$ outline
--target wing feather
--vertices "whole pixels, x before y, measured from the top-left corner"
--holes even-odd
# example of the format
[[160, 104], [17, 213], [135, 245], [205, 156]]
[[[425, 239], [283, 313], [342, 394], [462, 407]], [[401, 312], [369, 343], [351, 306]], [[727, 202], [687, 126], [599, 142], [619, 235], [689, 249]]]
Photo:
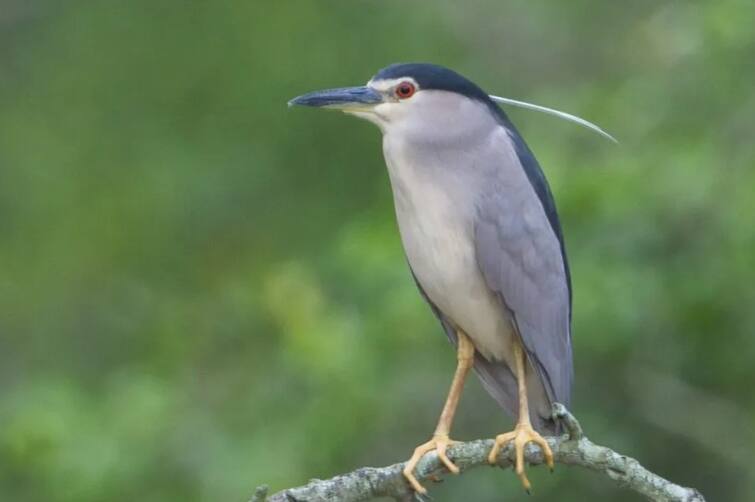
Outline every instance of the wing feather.
[[[502, 308], [506, 309], [512, 318], [531, 362], [539, 374], [549, 399], [568, 405], [573, 374], [570, 323], [570, 288], [566, 258], [562, 245], [560, 228], [553, 226], [554, 216], [546, 213], [546, 207], [555, 208], [548, 188], [537, 190], [532, 183], [532, 176], [524, 176], [525, 167], [520, 156], [512, 155], [505, 159], [506, 165], [501, 171], [508, 181], [491, 185], [479, 202], [475, 233], [475, 246], [479, 266], [489, 288], [499, 296]], [[544, 184], [544, 178], [535, 162], [539, 177]], [[544, 202], [540, 199], [543, 192], [550, 199]], [[510, 179], [518, 177], [526, 181], [518, 183]]]

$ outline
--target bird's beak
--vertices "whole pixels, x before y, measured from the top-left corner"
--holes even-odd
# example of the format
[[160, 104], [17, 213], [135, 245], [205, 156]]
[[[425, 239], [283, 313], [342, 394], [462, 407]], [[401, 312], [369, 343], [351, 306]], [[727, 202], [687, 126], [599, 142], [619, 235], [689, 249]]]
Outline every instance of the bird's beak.
[[381, 94], [369, 87], [365, 86], [331, 89], [311, 92], [297, 97], [288, 102], [289, 106], [297, 105], [335, 109], [350, 112], [363, 111], [371, 109], [375, 105], [383, 102], [383, 98]]

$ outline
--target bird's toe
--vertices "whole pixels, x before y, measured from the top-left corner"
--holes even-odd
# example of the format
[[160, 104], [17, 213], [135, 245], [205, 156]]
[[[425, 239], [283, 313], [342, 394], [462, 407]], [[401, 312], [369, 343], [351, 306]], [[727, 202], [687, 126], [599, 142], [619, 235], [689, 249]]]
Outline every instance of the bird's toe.
[[402, 472], [404, 476], [415, 491], [420, 494], [425, 495], [428, 491], [419, 481], [415, 475], [415, 470], [419, 462], [426, 453], [435, 450], [439, 459], [448, 470], [454, 474], [458, 474], [460, 470], [447, 455], [447, 448], [457, 442], [444, 435], [434, 435], [431, 440], [416, 447], [411, 458], [407, 462]]
[[513, 442], [515, 456], [514, 463], [515, 471], [521, 482], [525, 490], [529, 493], [531, 488], [531, 484], [526, 475], [526, 466], [524, 453], [526, 445], [531, 442], [535, 443], [542, 449], [545, 462], [551, 470], [553, 470], [554, 460], [552, 451], [548, 443], [543, 436], [533, 429], [531, 425], [527, 423], [519, 423], [514, 430], [497, 436], [488, 458], [491, 465], [496, 463], [501, 449], [510, 442]]

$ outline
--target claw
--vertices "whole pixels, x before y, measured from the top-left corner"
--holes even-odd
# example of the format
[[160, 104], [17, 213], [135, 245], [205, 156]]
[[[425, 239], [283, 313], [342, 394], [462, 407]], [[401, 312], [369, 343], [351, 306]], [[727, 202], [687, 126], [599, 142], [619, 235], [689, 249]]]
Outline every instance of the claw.
[[437, 452], [438, 457], [441, 461], [451, 473], [456, 474], [460, 472], [459, 468], [449, 459], [446, 453], [448, 447], [458, 442], [451, 440], [447, 435], [435, 435], [431, 440], [416, 447], [411, 458], [407, 462], [403, 470], [403, 474], [412, 487], [418, 494], [427, 495], [427, 490], [417, 479], [413, 473], [418, 463], [425, 454], [433, 450]]
[[542, 450], [545, 461], [552, 472], [555, 464], [552, 451], [546, 440], [527, 423], [519, 423], [514, 430], [497, 436], [488, 458], [489, 463], [495, 464], [502, 447], [512, 441], [514, 442], [515, 454], [515, 471], [521, 482], [525, 490], [530, 494], [531, 484], [526, 475], [524, 457], [524, 449], [527, 443], [532, 442], [538, 445]]

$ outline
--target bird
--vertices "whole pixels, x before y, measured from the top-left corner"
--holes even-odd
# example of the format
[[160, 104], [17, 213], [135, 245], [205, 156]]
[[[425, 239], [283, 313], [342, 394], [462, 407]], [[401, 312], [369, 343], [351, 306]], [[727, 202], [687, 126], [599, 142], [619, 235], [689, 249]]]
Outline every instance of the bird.
[[329, 89], [307, 93], [291, 100], [288, 104], [338, 110], [376, 124], [382, 133], [382, 148], [392, 191], [399, 234], [414, 282], [457, 351], [457, 364], [448, 395], [431, 439], [415, 448], [402, 473], [415, 491], [424, 495], [427, 491], [413, 473], [423, 455], [433, 450], [452, 474], [460, 471], [447, 454], [448, 447], [456, 443], [449, 435], [467, 374], [473, 368], [489, 394], [516, 422], [513, 430], [497, 435], [487, 459], [494, 465], [501, 448], [513, 441], [515, 453], [515, 470], [525, 490], [531, 490], [524, 463], [524, 446], [531, 442], [541, 447], [546, 464], [553, 470], [554, 456], [544, 436], [559, 433], [559, 424], [550, 416], [553, 403], [569, 406], [573, 376], [572, 337], [572, 285], [564, 238], [553, 195], [539, 163], [510, 119], [497, 103], [504, 103], [549, 113], [576, 122], [614, 140], [609, 134], [588, 121], [554, 109], [488, 94], [472, 81], [450, 69], [430, 63], [395, 63], [380, 70], [363, 86]]

